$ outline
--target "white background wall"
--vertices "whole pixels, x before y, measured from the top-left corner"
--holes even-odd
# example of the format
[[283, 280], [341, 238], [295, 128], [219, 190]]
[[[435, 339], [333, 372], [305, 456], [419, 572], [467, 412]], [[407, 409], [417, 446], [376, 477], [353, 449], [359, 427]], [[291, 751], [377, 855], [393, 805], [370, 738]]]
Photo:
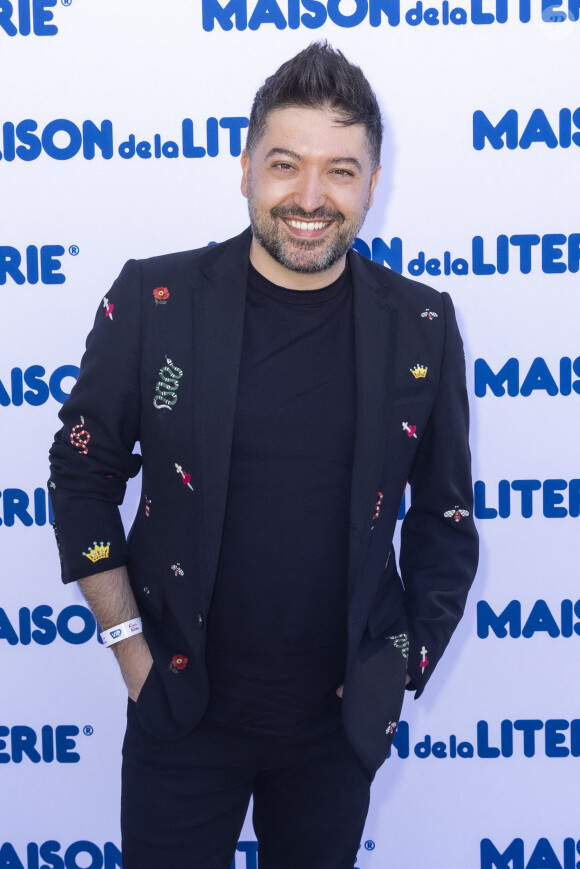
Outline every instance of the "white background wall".
[[[41, 404], [15, 403], [10, 372], [43, 366], [46, 382], [58, 366], [78, 364], [94, 312], [126, 259], [199, 246], [234, 235], [247, 224], [246, 202], [239, 193], [240, 161], [229, 153], [227, 130], [221, 130], [218, 157], [122, 159], [116, 150], [130, 133], [152, 142], [155, 132], [180, 144], [182, 119], [193, 119], [196, 145], [205, 145], [206, 118], [247, 117], [254, 92], [266, 75], [312, 40], [326, 38], [364, 68], [384, 110], [386, 133], [380, 189], [360, 238], [402, 239], [404, 275], [419, 251], [442, 259], [444, 250], [469, 262], [469, 274], [419, 278], [452, 294], [465, 341], [473, 425], [474, 478], [486, 484], [486, 507], [497, 507], [498, 481], [558, 479], [567, 512], [570, 481], [578, 476], [579, 395], [536, 389], [528, 396], [474, 395], [474, 361], [481, 357], [497, 372], [510, 357], [518, 358], [522, 382], [534, 358], [543, 357], [558, 386], [560, 358], [578, 358], [578, 272], [544, 273], [539, 246], [533, 247], [530, 273], [522, 273], [514, 245], [507, 274], [473, 275], [472, 237], [483, 236], [488, 262], [493, 262], [497, 235], [578, 233], [580, 109], [572, 129], [579, 141], [566, 148], [535, 141], [527, 150], [473, 146], [473, 113], [480, 109], [495, 126], [510, 108], [517, 110], [520, 137], [534, 109], [542, 109], [557, 138], [560, 109], [578, 109], [580, 23], [566, 2], [543, 12], [533, 0], [529, 22], [520, 22], [516, 0], [507, 0], [507, 22], [409, 25], [410, 0], [400, 0], [401, 22], [369, 25], [366, 0], [327, 0], [310, 9], [330, 16], [321, 27], [278, 28], [265, 20], [257, 29], [202, 29], [202, 12], [210, 0], [61, 0], [35, 4], [52, 14], [53, 35], [28, 34], [17, 4], [0, 3], [0, 126], [33, 118], [41, 132], [54, 119], [112, 121], [114, 156], [56, 160], [43, 151], [35, 160], [9, 159], [9, 143], [0, 134], [0, 264], [11, 246], [24, 255], [28, 245], [62, 245], [61, 284], [18, 282], [0, 272], [0, 416], [0, 552], [0, 786], [0, 869], [117, 869], [112, 845], [103, 857], [105, 842], [119, 846], [118, 816], [120, 749], [124, 725], [124, 690], [113, 659], [95, 640], [73, 644], [66, 629], [50, 643], [26, 642], [26, 608], [51, 607], [53, 623], [64, 608], [83, 603], [75, 586], [60, 585], [58, 559], [50, 525], [10, 520], [10, 494], [29, 499], [47, 481], [47, 451], [58, 422], [59, 402], [51, 396]], [[402, 717], [408, 724], [410, 756], [393, 755], [377, 776], [369, 819], [357, 864], [362, 869], [574, 869], [578, 822], [579, 727], [577, 634], [560, 635], [560, 602], [577, 600], [578, 519], [544, 517], [541, 492], [534, 492], [532, 516], [523, 518], [519, 493], [513, 491], [510, 517], [480, 520], [482, 563], [462, 624], [420, 703], [407, 698]], [[546, 613], [530, 637], [477, 637], [476, 604], [485, 600], [498, 615], [514, 599], [525, 621], [540, 598], [554, 618], [550, 637]], [[476, 723], [487, 722], [490, 747], [499, 746], [502, 720], [538, 729], [533, 756], [525, 756], [522, 730], [515, 730], [512, 757], [486, 758]], [[71, 727], [69, 749], [80, 755], [77, 762], [50, 761], [41, 746], [42, 728]], [[284, 18], [299, 6], [296, 0], [247, 0], [248, 16]], [[418, 757], [413, 748], [427, 737], [445, 743], [446, 757]], [[474, 746], [475, 757], [449, 757], [450, 734]], [[18, 736], [36, 740], [42, 758], [18, 757]], [[123, 510], [130, 523], [138, 489], [131, 487]], [[239, 852], [235, 869], [254, 869], [253, 856]], [[38, 846], [50, 841], [57, 858], [37, 857]], [[358, 12], [361, 22], [349, 28], [334, 22]], [[476, 1], [456, 0], [477, 20]], [[79, 633], [84, 623], [77, 615], [67, 623]], [[54, 144], [63, 149], [70, 139], [59, 133]], [[484, 0], [483, 12], [496, 14], [495, 4]], [[230, 11], [245, 9], [246, 2], [232, 0]], [[254, 839], [249, 823], [241, 839]], [[23, 32], [10, 36], [10, 21]], [[442, 16], [443, 0], [431, 0]]]

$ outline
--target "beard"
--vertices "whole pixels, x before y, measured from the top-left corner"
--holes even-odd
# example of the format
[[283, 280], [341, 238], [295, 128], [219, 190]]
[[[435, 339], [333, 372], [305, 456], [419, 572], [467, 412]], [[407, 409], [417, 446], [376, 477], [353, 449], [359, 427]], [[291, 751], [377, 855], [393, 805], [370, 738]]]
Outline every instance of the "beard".
[[[276, 206], [268, 211], [260, 210], [254, 200], [251, 184], [248, 183], [248, 206], [251, 226], [254, 237], [274, 260], [289, 270], [305, 274], [313, 274], [327, 270], [344, 257], [353, 244], [363, 223], [369, 208], [368, 201], [363, 205], [356, 217], [348, 220], [342, 212], [322, 206], [311, 212], [306, 212], [298, 206]], [[308, 239], [294, 238], [284, 230], [282, 219], [313, 220], [332, 220], [333, 224], [331, 233], [317, 239]]]

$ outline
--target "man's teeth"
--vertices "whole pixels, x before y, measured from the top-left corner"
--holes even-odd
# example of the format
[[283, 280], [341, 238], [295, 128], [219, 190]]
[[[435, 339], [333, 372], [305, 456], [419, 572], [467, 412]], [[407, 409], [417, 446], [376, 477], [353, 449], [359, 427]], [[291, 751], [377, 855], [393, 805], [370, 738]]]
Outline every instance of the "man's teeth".
[[291, 227], [301, 230], [319, 230], [324, 228], [329, 224], [326, 222], [313, 222], [301, 221], [289, 219], [288, 222]]

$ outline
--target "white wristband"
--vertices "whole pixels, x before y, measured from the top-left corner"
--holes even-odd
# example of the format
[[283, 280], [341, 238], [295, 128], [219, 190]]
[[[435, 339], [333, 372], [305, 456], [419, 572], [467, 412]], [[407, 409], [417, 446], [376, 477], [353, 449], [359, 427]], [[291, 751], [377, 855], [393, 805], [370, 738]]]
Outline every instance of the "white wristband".
[[142, 632], [142, 621], [140, 617], [130, 620], [104, 631], [100, 633], [101, 640], [106, 648], [122, 640]]

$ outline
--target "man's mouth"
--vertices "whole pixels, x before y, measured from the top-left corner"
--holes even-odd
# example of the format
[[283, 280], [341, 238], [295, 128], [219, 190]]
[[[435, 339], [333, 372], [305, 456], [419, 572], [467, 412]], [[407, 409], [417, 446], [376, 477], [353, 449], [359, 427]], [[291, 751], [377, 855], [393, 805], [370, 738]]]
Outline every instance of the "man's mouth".
[[321, 230], [327, 227], [332, 221], [308, 221], [289, 218], [286, 218], [285, 222], [290, 226], [295, 229], [303, 231], [310, 231]]

